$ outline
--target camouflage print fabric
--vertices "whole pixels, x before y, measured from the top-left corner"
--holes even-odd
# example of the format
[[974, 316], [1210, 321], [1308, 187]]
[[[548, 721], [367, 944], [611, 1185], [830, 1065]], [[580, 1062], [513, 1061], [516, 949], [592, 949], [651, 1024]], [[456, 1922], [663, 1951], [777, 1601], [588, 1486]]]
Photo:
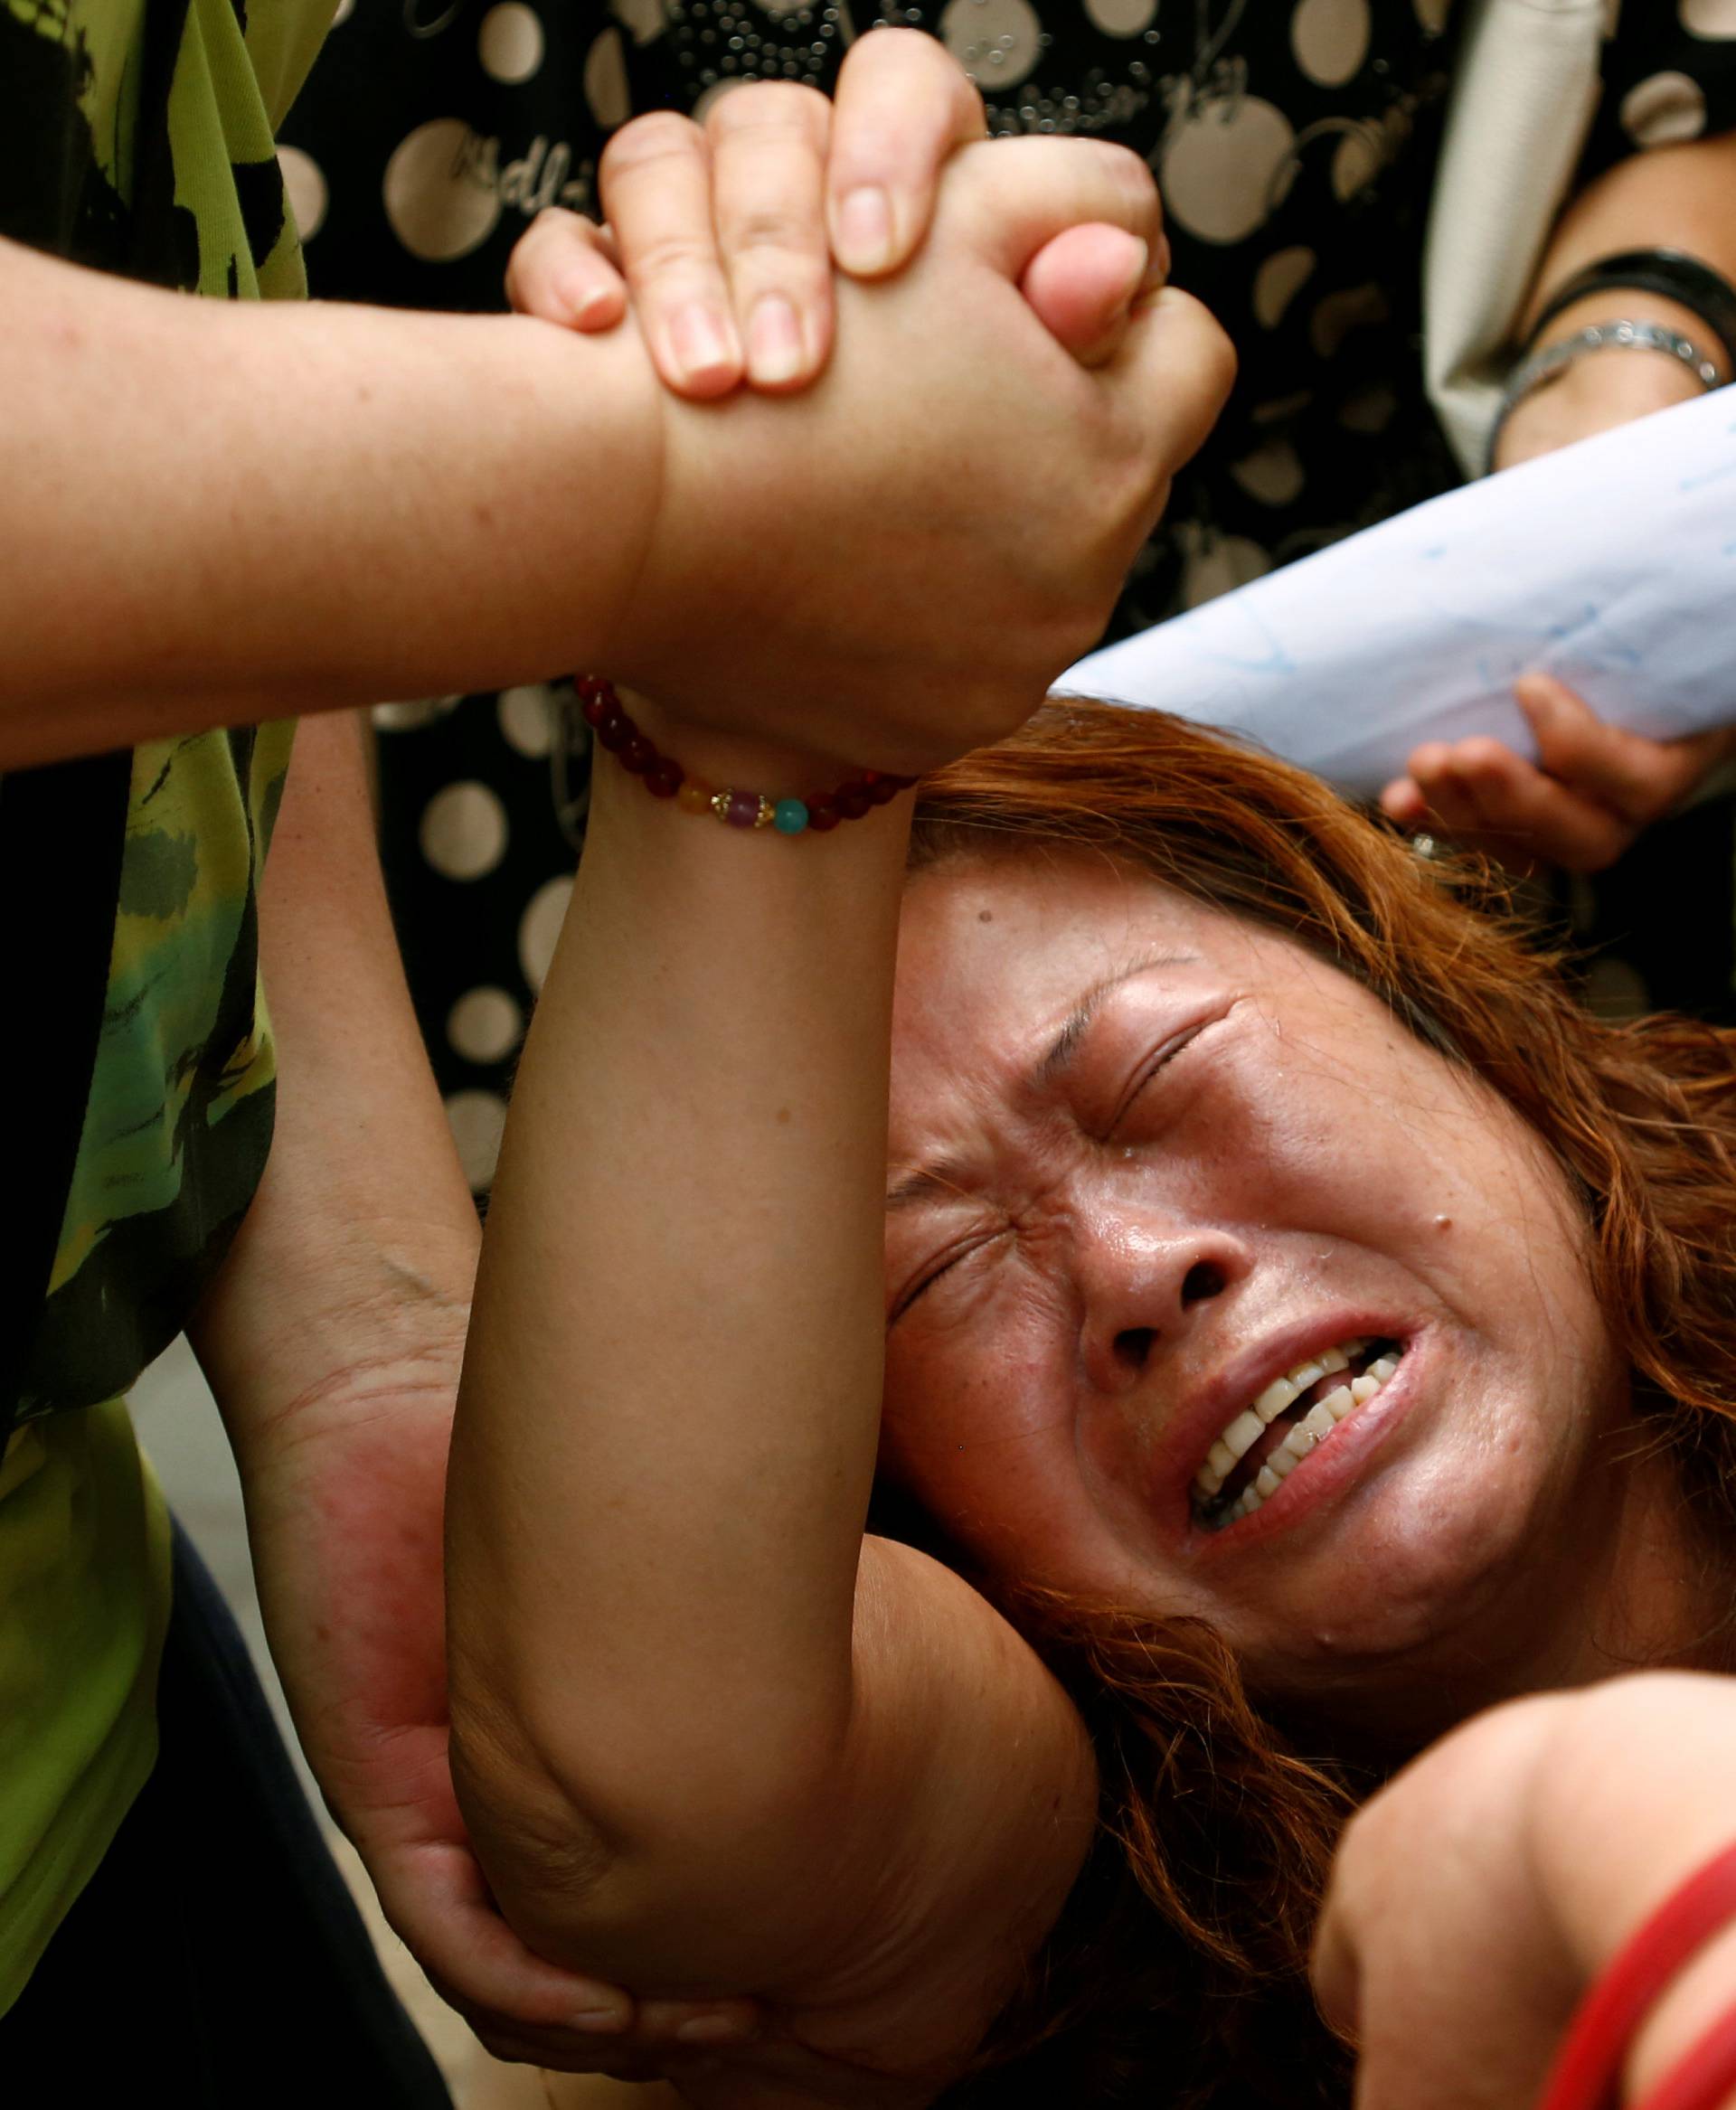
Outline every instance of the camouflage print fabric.
[[[156, 742], [133, 752], [100, 1034], [45, 1308], [22, 1389], [21, 1422], [0, 1455], [0, 2016], [17, 1996], [57, 1925], [99, 1861], [155, 1758], [154, 1685], [168, 1602], [167, 1518], [133, 1435], [122, 1394], [180, 1328], [226, 1249], [260, 1176], [270, 1138], [276, 1066], [258, 972], [256, 888], [289, 758], [289, 728], [270, 727]], [[274, 128], [329, 24], [334, 0], [0, 0], [0, 235], [90, 267], [212, 298], [289, 297], [304, 292], [299, 246], [274, 155]], [[52, 900], [0, 904], [0, 917], [53, 917]], [[28, 1022], [33, 991], [6, 988], [9, 1017]]]
[[249, 1204], [270, 1144], [276, 1062], [259, 978], [255, 883], [288, 768], [291, 728], [280, 725], [155, 744], [135, 751], [107, 999], [86, 1120], [42, 1324], [20, 1406], [21, 1417], [113, 1399], [175, 1337]]

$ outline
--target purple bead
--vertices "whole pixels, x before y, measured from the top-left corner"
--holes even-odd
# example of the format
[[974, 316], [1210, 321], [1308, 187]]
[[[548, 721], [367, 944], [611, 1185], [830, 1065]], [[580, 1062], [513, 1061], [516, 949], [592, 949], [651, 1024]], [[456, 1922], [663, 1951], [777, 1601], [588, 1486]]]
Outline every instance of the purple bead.
[[733, 791], [731, 795], [725, 816], [729, 824], [740, 828], [751, 828], [757, 824], [760, 803], [759, 794], [744, 791]]

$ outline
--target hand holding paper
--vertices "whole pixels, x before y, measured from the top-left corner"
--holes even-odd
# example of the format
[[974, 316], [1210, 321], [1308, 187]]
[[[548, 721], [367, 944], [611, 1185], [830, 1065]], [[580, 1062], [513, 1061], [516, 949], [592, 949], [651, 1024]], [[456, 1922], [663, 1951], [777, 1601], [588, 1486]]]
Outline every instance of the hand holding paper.
[[1521, 676], [1543, 672], [1565, 684], [1609, 725], [1661, 740], [1722, 729], [1736, 713], [1736, 391], [1719, 391], [1621, 427], [1440, 497], [1079, 663], [1058, 686], [1066, 691], [1160, 708], [1248, 734], [1352, 793], [1372, 796], [1404, 776], [1418, 747], [1486, 736], [1535, 759], [1539, 743], [1512, 690]]

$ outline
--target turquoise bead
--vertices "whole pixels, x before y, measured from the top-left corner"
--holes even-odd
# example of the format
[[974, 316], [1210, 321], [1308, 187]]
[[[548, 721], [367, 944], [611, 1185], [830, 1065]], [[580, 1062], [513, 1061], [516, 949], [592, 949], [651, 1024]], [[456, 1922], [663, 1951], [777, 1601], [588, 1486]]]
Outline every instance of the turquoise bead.
[[797, 834], [807, 828], [809, 818], [807, 807], [801, 800], [790, 798], [778, 801], [776, 805], [773, 819], [773, 826], [777, 831], [788, 835]]

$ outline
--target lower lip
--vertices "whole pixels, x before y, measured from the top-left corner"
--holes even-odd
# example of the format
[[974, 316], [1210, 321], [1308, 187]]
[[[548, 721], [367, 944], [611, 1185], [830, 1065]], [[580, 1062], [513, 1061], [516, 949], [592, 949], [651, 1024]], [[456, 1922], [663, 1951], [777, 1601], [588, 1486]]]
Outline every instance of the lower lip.
[[1250, 1516], [1212, 1530], [1194, 1517], [1190, 1495], [1186, 1551], [1196, 1559], [1209, 1560], [1264, 1541], [1288, 1530], [1335, 1497], [1363, 1473], [1371, 1460], [1401, 1422], [1420, 1395], [1419, 1371], [1428, 1359], [1425, 1338], [1413, 1335], [1407, 1342], [1398, 1368], [1375, 1396], [1341, 1423], [1286, 1478], [1278, 1488]]

